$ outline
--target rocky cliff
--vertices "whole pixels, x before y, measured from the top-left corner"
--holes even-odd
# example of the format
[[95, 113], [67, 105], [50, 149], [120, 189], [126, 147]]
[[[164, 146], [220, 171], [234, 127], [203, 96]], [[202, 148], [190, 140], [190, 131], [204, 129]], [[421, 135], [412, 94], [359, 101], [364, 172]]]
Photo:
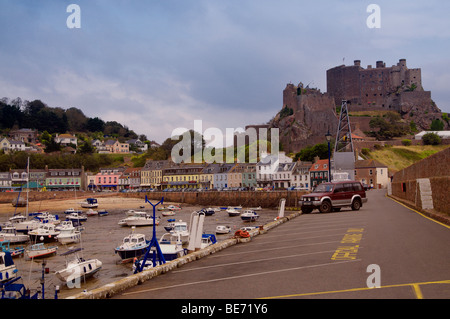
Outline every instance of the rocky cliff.
[[325, 136], [328, 131], [334, 136], [337, 130], [338, 120], [334, 99], [327, 94], [322, 93], [317, 89], [304, 88], [302, 83], [296, 85], [289, 83], [283, 91], [283, 109], [270, 121], [269, 126], [275, 128], [279, 128], [280, 142], [283, 151], [287, 153], [296, 152], [307, 146], [325, 142]]

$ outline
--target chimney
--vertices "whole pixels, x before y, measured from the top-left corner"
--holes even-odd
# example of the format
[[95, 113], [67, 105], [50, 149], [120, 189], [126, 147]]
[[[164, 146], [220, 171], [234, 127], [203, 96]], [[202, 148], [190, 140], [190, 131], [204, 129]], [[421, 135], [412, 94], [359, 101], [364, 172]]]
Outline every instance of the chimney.
[[362, 60], [354, 60], [354, 66], [356, 66], [360, 67], [361, 61]]
[[385, 66], [386, 65], [382, 62], [384, 61], [377, 61], [376, 64], [376, 68], [384, 68]]

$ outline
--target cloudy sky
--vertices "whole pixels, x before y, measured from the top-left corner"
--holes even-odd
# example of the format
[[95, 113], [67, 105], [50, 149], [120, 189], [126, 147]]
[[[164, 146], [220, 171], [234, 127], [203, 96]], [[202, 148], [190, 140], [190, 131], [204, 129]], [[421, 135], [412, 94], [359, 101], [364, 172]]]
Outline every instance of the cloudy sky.
[[[326, 70], [341, 64], [351, 65], [358, 58], [364, 68], [382, 59], [389, 66], [396, 64], [400, 58], [406, 58], [409, 68], [422, 68], [423, 89], [432, 91], [432, 98], [443, 112], [450, 112], [450, 34], [450, 1], [376, 1], [347, 0], [343, 1], [257, 0], [0, 0], [0, 96], [28, 100], [40, 99], [51, 107], [78, 107], [89, 117], [99, 117], [106, 121], [117, 121], [161, 144], [178, 127], [193, 128], [195, 120], [203, 120], [203, 129], [216, 127], [222, 130], [267, 122], [282, 108], [282, 92], [288, 82], [303, 83], [326, 91]], [[65, 11], [72, 2], [80, 6], [81, 28], [68, 29], [66, 21], [71, 13]], [[366, 21], [370, 14], [366, 9], [372, 2], [381, 8], [381, 28], [368, 28]]]

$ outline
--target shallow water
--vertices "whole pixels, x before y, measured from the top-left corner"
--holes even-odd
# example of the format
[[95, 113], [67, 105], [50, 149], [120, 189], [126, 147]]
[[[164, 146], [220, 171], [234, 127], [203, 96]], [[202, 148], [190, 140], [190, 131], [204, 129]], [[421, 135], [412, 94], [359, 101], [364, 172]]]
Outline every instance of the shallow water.
[[[123, 227], [118, 225], [118, 221], [126, 217], [125, 210], [108, 210], [109, 215], [101, 217], [95, 216], [88, 217], [87, 221], [83, 223], [85, 230], [83, 230], [81, 243], [65, 245], [55, 242], [48, 245], [58, 244], [58, 254], [46, 258], [46, 268], [49, 268], [49, 273], [45, 275], [45, 298], [50, 299], [54, 298], [55, 285], [60, 285], [59, 298], [65, 298], [85, 290], [91, 290], [115, 281], [132, 274], [132, 263], [122, 263], [120, 257], [113, 251], [131, 231], [131, 227]], [[58, 279], [54, 273], [65, 267], [65, 257], [59, 255], [69, 249], [82, 247], [82, 257], [86, 259], [97, 258], [102, 262], [102, 269], [92, 277], [81, 283], [81, 288], [69, 288]], [[260, 216], [256, 222], [243, 222], [240, 217], [229, 217], [227, 212], [223, 210], [205, 218], [203, 233], [215, 233], [216, 225], [224, 225], [231, 226], [232, 230], [230, 234], [224, 235], [216, 235], [218, 242], [233, 237], [235, 231], [246, 225], [259, 226], [274, 220], [279, 211], [264, 209], [257, 212]], [[32, 292], [39, 288], [42, 275], [42, 258], [32, 261], [22, 257], [17, 257], [14, 261], [25, 284]], [[173, 216], [162, 216], [160, 211], [156, 211], [156, 215], [162, 218], [156, 229], [156, 235], [158, 239], [166, 232], [164, 228], [168, 219], [182, 220], [189, 223], [192, 212], [203, 208], [196, 206], [185, 206]], [[147, 241], [151, 239], [153, 230], [151, 225], [144, 227], [136, 227], [135, 233], [145, 233]], [[153, 210], [147, 203], [144, 210], [137, 207], [131, 207], [128, 209], [143, 210], [152, 214]], [[58, 213], [59, 217], [64, 219], [64, 213]]]

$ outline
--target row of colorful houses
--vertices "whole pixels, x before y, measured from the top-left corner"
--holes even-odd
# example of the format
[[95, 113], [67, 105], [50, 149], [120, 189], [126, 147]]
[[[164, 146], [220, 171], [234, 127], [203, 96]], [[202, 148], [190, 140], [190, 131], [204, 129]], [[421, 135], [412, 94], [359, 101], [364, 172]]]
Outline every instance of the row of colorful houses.
[[[261, 157], [261, 161], [257, 163], [187, 164], [177, 164], [169, 160], [147, 161], [144, 167], [134, 168], [129, 167], [103, 168], [97, 173], [85, 172], [84, 168], [78, 169], [48, 169], [27, 171], [23, 169], [0, 172], [0, 189], [4, 190], [24, 188], [52, 190], [79, 190], [102, 191], [143, 190], [207, 190], [216, 189], [220, 190], [255, 189], [286, 189], [309, 190], [319, 184], [329, 180], [329, 173], [328, 160], [321, 160], [317, 158], [312, 162], [293, 162], [292, 159], [281, 153], [277, 156], [266, 154]], [[388, 167], [374, 160], [362, 160], [355, 163], [355, 178], [363, 183], [378, 188], [386, 188], [389, 181]]]

